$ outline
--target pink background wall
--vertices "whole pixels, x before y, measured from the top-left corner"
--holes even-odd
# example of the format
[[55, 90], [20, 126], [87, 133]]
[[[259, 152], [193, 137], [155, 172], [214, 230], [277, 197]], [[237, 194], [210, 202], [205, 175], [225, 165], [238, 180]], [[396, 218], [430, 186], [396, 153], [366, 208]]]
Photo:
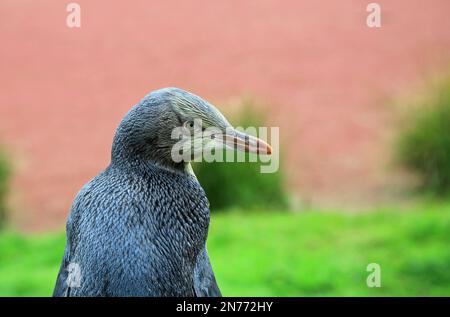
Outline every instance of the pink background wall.
[[366, 26], [366, 5], [371, 1], [268, 1], [128, 1], [120, 3], [109, 1], [77, 1], [81, 6], [81, 29], [70, 29], [65, 25], [67, 1], [3, 0], [0, 4], [0, 139], [13, 156], [15, 171], [13, 196], [14, 220], [20, 227], [32, 229], [57, 228], [63, 225], [73, 198], [80, 187], [108, 164], [113, 133], [123, 114], [149, 91], [166, 86], [176, 86], [192, 91], [214, 103], [227, 114], [227, 101], [244, 96], [253, 96], [269, 114], [269, 125], [279, 126], [292, 193], [312, 203], [357, 206], [360, 201], [383, 201], [396, 186], [387, 167], [389, 154], [387, 140], [395, 111], [389, 101], [396, 96], [413, 92], [429, 77], [449, 69], [450, 53], [450, 0], [378, 1], [382, 8], [382, 28], [372, 29]]

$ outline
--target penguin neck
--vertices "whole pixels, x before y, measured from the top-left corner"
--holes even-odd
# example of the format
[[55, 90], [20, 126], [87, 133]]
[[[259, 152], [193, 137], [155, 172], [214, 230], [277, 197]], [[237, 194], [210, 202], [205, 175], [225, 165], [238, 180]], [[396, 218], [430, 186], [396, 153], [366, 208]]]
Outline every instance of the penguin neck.
[[170, 146], [158, 146], [155, 139], [144, 139], [129, 133], [130, 132], [125, 133], [119, 128], [114, 138], [111, 153], [111, 164], [115, 166], [121, 166], [127, 168], [131, 167], [135, 169], [136, 167], [145, 169], [150, 166], [155, 166], [179, 173], [188, 174], [193, 174], [192, 168], [188, 162], [176, 162], [170, 158]]

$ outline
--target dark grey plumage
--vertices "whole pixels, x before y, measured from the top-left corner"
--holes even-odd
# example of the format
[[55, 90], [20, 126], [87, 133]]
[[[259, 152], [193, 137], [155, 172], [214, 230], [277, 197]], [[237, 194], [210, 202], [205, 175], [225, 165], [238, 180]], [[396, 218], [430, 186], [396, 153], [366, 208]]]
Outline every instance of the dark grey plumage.
[[[213, 273], [206, 249], [206, 242], [210, 217], [209, 204], [203, 190], [194, 175], [189, 172], [189, 162], [175, 163], [170, 157], [171, 146], [174, 142], [170, 134], [171, 129], [197, 117], [203, 117], [205, 124], [225, 128], [230, 125], [217, 110], [201, 98], [176, 88], [168, 88], [151, 93], [129, 111], [118, 128], [113, 142], [111, 165], [82, 188], [75, 199], [67, 223], [67, 242], [60, 270], [54, 291], [54, 296], [221, 296]], [[68, 284], [70, 264], [74, 262], [79, 269], [79, 284]]]

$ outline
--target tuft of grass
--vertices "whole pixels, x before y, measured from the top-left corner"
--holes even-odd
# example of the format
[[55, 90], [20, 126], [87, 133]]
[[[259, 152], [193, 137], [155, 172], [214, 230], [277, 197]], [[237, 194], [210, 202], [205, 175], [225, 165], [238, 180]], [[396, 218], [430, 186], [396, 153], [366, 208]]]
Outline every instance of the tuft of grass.
[[[208, 245], [208, 250], [219, 286], [224, 296], [450, 296], [450, 204], [429, 204], [406, 210], [385, 209], [363, 214], [349, 214], [337, 212], [311, 211], [295, 214], [282, 211], [248, 212], [237, 209], [231, 210], [227, 213], [218, 213], [212, 216]], [[10, 232], [0, 234], [0, 296], [50, 296], [54, 285], [65, 243], [63, 233], [27, 236]], [[381, 288], [369, 288], [366, 283], [368, 273], [366, 269], [369, 263], [378, 263], [381, 268]]]
[[422, 183], [422, 189], [427, 192], [439, 195], [450, 195], [450, 85], [450, 77], [432, 89], [430, 95], [425, 99], [408, 115], [406, 127], [400, 131], [397, 152], [400, 163], [420, 176]]

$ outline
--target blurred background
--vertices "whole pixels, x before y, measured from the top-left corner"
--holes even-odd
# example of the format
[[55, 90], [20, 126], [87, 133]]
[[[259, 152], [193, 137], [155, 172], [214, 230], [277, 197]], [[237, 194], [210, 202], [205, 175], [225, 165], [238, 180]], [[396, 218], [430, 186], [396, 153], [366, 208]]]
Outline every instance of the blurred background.
[[[377, 0], [381, 8], [381, 28], [369, 28], [366, 22], [368, 1], [277, 1], [273, 0], [219, 1], [134, 1], [122, 2], [78, 0], [81, 10], [81, 28], [69, 28], [66, 24], [68, 1], [1, 0], [0, 9], [0, 296], [49, 296], [52, 292], [65, 244], [64, 226], [72, 201], [80, 187], [108, 165], [113, 132], [127, 110], [151, 90], [173, 85], [203, 96], [226, 114], [234, 125], [280, 126], [281, 168], [276, 174], [259, 174], [259, 164], [195, 164], [195, 171], [211, 202], [212, 217], [208, 247], [218, 283], [225, 296], [431, 296], [450, 296], [450, 21], [448, 0]], [[367, 287], [369, 263], [379, 263], [381, 270], [381, 287]]]

